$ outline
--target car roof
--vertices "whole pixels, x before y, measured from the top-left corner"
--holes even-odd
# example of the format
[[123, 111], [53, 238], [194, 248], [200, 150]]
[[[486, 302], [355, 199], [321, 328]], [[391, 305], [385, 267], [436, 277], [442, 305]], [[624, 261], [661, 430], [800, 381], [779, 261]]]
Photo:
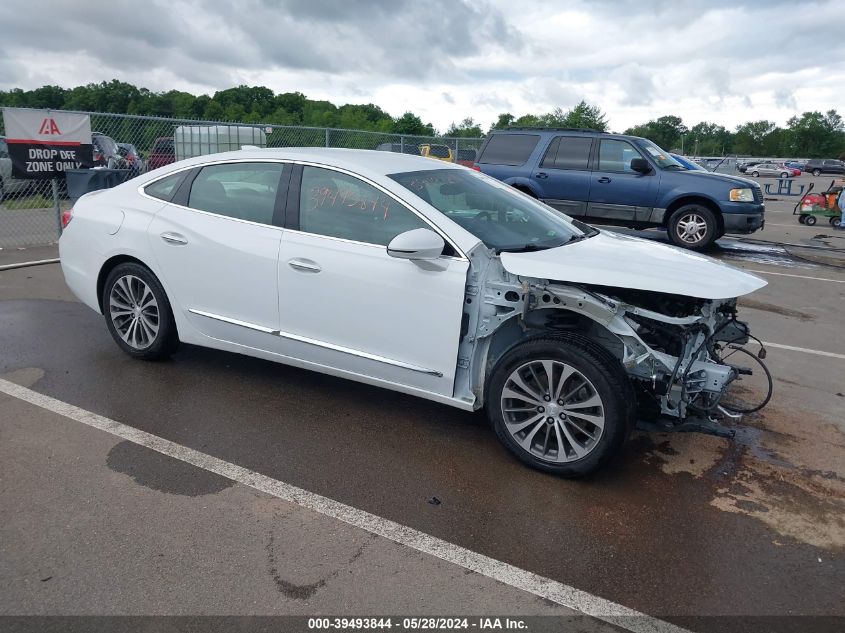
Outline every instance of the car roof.
[[245, 149], [200, 156], [180, 161], [168, 167], [175, 167], [231, 160], [257, 159], [262, 160], [271, 159], [301, 161], [327, 165], [349, 170], [367, 176], [375, 176], [379, 177], [402, 172], [443, 169], [466, 169], [462, 166], [411, 154], [370, 150], [303, 147], [305, 148], [263, 148]]
[[487, 136], [517, 134], [556, 135], [595, 137], [610, 139], [643, 140], [648, 140], [641, 137], [632, 135], [620, 134], [585, 128], [567, 128], [545, 127], [516, 126], [512, 127], [491, 130]]

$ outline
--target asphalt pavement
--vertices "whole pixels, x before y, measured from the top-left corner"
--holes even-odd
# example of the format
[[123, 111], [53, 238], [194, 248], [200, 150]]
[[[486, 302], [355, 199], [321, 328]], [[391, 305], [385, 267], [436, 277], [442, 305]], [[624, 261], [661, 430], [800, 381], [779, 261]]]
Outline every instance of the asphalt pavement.
[[[522, 467], [499, 446], [483, 417], [384, 390], [250, 358], [183, 345], [168, 363], [142, 363], [123, 355], [110, 339], [102, 319], [69, 295], [57, 264], [0, 271], [0, 377], [206, 455], [333, 500], [608, 601], [697, 630], [725, 630], [719, 616], [845, 616], [845, 395], [845, 339], [841, 338], [845, 275], [845, 239], [823, 226], [805, 227], [794, 221], [789, 200], [769, 201], [766, 230], [744, 238], [723, 238], [710, 254], [764, 276], [770, 285], [741, 302], [743, 317], [769, 346], [767, 360], [775, 380], [775, 396], [766, 410], [743, 418], [734, 441], [698, 434], [637, 433], [619, 461], [589, 481], [569, 482]], [[521, 589], [263, 493], [7, 395], [0, 397], [0, 584], [0, 614], [103, 614], [456, 613], [571, 614], [570, 610]], [[0, 251], [0, 266], [21, 259], [22, 250]], [[807, 630], [821, 630], [818, 620], [796, 620]], [[50, 258], [43, 248], [32, 259]]]

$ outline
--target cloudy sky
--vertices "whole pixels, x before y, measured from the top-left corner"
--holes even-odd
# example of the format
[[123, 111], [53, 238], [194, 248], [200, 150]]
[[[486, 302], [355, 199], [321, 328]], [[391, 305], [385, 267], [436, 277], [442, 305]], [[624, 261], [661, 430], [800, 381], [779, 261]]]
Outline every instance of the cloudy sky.
[[741, 122], [766, 118], [782, 124], [795, 112], [835, 108], [845, 112], [845, 0], [718, 0], [520, 1], [496, 0], [209, 0], [57, 1], [34, 4], [29, 0], [4, 0], [0, 5], [0, 88], [32, 88], [50, 83], [66, 87], [116, 78], [157, 91], [175, 88], [200, 94], [241, 84], [264, 85], [277, 92], [296, 91], [337, 104], [374, 102], [395, 116], [412, 109], [441, 130], [469, 115], [487, 127], [500, 112], [541, 113], [560, 107], [567, 109], [582, 99], [602, 107], [616, 131], [664, 114], [679, 114], [689, 126], [705, 119], [732, 127]]

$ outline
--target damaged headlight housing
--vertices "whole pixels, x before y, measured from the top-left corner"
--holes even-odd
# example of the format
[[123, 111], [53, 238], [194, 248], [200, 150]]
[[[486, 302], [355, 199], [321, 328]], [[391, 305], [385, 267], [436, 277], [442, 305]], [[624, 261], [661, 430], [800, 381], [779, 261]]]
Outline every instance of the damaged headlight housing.
[[737, 202], [754, 202], [753, 192], [751, 188], [736, 188], [730, 190], [730, 196], [729, 194], [730, 201]]

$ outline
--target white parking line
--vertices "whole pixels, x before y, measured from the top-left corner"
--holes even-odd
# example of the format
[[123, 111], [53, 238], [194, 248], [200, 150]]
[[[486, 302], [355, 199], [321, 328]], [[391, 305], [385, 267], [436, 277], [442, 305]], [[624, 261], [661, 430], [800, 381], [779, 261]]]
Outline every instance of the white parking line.
[[826, 278], [783, 273], [751, 269], [746, 269], [746, 271], [760, 274], [781, 276], [818, 281], [837, 283], [845, 283], [845, 280], [837, 280]]
[[333, 518], [427, 554], [595, 618], [636, 633], [690, 633], [685, 629], [564, 584], [470, 550], [406, 526], [236, 465], [34, 391], [0, 378], [0, 392], [73, 420], [222, 476], [270, 495]]
[[845, 354], [834, 353], [830, 352], [799, 347], [763, 341], [763, 344], [767, 347], [782, 349], [791, 351], [795, 351], [822, 356], [835, 358], [845, 360]]

